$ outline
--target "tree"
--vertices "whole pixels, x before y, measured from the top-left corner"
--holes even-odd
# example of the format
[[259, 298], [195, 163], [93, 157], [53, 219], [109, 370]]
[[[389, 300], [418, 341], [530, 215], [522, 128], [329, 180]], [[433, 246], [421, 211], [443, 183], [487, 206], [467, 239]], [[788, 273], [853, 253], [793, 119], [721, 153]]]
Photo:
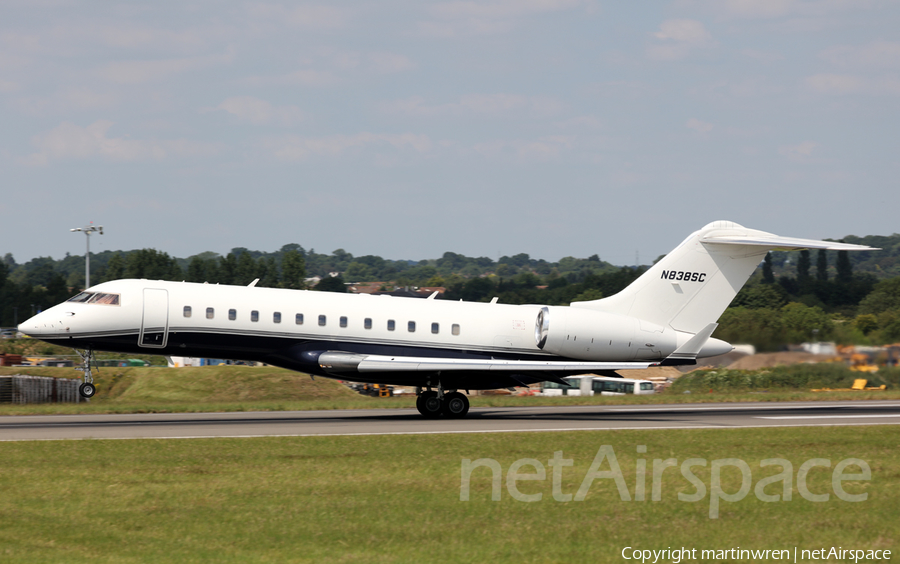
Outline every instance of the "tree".
[[233, 253], [229, 253], [220, 261], [219, 268], [219, 283], [224, 284], [234, 284], [236, 279], [237, 265], [237, 259]]
[[233, 283], [237, 285], [249, 285], [254, 279], [258, 278], [258, 265], [249, 252], [242, 252], [237, 260], [234, 279]]
[[888, 310], [896, 310], [900, 309], [900, 277], [879, 281], [874, 287], [873, 291], [862, 300], [859, 305], [859, 313], [877, 315]]
[[124, 277], [125, 267], [125, 260], [120, 252], [116, 252], [110, 259], [107, 265], [105, 275], [105, 280], [116, 280]]
[[836, 268], [837, 270], [837, 281], [843, 284], [849, 284], [853, 279], [852, 266], [850, 260], [848, 251], [838, 251]]
[[732, 307], [727, 309], [719, 319], [719, 325], [713, 336], [731, 343], [740, 343], [751, 344], [759, 351], [774, 351], [780, 349], [784, 342], [784, 328], [779, 310], [765, 309], [753, 309], [742, 307]]
[[348, 290], [346, 285], [344, 284], [344, 280], [339, 276], [334, 277], [324, 277], [313, 289], [317, 291], [335, 292], [346, 293]]
[[129, 278], [139, 278], [161, 280], [183, 280], [183, 274], [175, 259], [171, 257], [166, 253], [151, 249], [142, 249], [127, 255], [124, 277]]
[[781, 310], [782, 323], [786, 331], [786, 340], [790, 343], [795, 343], [827, 339], [831, 335], [833, 328], [833, 323], [826, 313], [818, 307], [810, 307], [800, 303], [793, 302], [784, 306]]
[[819, 249], [818, 252], [816, 272], [816, 279], [821, 282], [824, 282], [828, 280], [828, 273], [827, 271], [828, 267], [827, 254], [825, 249]]
[[810, 252], [808, 249], [800, 250], [797, 268], [798, 274], [798, 281], [803, 283], [811, 279], [810, 272], [811, 265]]
[[758, 284], [751, 286], [745, 286], [736, 296], [732, 302], [732, 307], [745, 307], [751, 309], [779, 309], [787, 303], [787, 298], [783, 289], [780, 285], [766, 284]]
[[283, 255], [281, 266], [281, 286], [284, 288], [297, 289], [301, 289], [305, 288], [305, 281], [306, 273], [304, 256], [297, 250], [289, 250]]
[[191, 282], [200, 283], [209, 281], [206, 277], [205, 261], [197, 256], [193, 256], [188, 265], [186, 276], [186, 281]]
[[275, 288], [279, 287], [279, 278], [277, 265], [273, 256], [269, 256], [268, 258], [260, 258], [258, 262], [259, 275], [261, 280], [258, 286]]
[[767, 253], [765, 257], [762, 271], [763, 281], [764, 284], [773, 284], [775, 280], [772, 268], [772, 262], [771, 253]]

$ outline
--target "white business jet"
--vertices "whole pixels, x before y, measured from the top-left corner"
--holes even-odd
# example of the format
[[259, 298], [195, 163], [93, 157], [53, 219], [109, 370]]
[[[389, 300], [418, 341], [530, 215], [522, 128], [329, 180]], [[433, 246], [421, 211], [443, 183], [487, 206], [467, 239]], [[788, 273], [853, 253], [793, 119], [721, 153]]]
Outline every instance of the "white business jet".
[[322, 376], [364, 382], [414, 386], [418, 388], [417, 409], [426, 417], [460, 418], [469, 411], [468, 398], [456, 390], [491, 389], [523, 386], [589, 372], [617, 376], [614, 371], [662, 365], [695, 364], [696, 359], [728, 353], [733, 346], [712, 336], [717, 320], [770, 249], [877, 250], [866, 246], [782, 237], [719, 220], [699, 229], [620, 293], [598, 300], [572, 303], [568, 306], [516, 305], [345, 294], [268, 288], [143, 280], [119, 280], [102, 283], [23, 322], [18, 330], [47, 342], [81, 349], [84, 382], [80, 389], [83, 396], [92, 397], [91, 357], [94, 350], [250, 360]]

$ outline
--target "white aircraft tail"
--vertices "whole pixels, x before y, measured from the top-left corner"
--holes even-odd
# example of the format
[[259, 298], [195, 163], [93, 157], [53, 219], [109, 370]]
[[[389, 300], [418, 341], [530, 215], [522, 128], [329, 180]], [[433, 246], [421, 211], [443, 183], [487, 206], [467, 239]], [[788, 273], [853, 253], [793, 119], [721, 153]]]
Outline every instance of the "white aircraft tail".
[[780, 237], [766, 232], [749, 229], [732, 222], [716, 221], [695, 232], [671, 252], [618, 294], [598, 300], [571, 303], [572, 307], [587, 308], [630, 316], [681, 332], [696, 334], [718, 319], [763, 259], [769, 250], [819, 249], [840, 250], [877, 250], [870, 247], [822, 241]]

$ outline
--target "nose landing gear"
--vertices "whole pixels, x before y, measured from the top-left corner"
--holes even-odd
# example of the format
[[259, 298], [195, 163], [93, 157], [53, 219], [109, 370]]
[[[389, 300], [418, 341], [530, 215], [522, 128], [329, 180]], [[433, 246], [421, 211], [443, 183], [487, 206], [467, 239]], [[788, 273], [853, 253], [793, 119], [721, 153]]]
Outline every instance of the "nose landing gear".
[[82, 362], [81, 366], [75, 369], [83, 372], [83, 382], [79, 387], [79, 392], [81, 396], [88, 399], [94, 396], [96, 392], [96, 388], [93, 383], [91, 368], [91, 364], [93, 360], [93, 353], [91, 349], [83, 351], [76, 350], [80, 357]]
[[448, 418], [462, 418], [468, 413], [470, 405], [467, 397], [463, 394], [455, 390], [445, 393], [439, 384], [437, 393], [429, 389], [420, 393], [417, 398], [416, 403], [417, 410], [426, 418], [433, 419], [442, 415]]

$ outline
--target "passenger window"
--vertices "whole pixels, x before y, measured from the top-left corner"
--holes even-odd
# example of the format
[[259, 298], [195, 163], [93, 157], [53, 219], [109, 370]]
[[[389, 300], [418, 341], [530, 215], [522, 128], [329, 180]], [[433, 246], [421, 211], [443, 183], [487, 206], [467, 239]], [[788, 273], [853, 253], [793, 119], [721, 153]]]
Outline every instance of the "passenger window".
[[279, 312], [274, 312], [273, 315], [273, 323], [277, 323], [275, 324], [281, 323], [281, 313]]
[[370, 318], [365, 318], [364, 321], [364, 328], [367, 329], [371, 329], [372, 327], [372, 319]]
[[236, 310], [234, 309], [229, 309], [228, 314], [228, 319], [231, 320], [235, 320], [236, 318]]
[[416, 322], [414, 321], [409, 321], [408, 324], [408, 331], [411, 332], [415, 332], [416, 328]]
[[431, 326], [431, 333], [434, 334], [438, 334], [439, 332], [439, 323], [432, 323]]
[[452, 324], [451, 329], [452, 336], [453, 335], [459, 335], [460, 333], [460, 325], [458, 324]]
[[643, 390], [652, 390], [653, 388], [653, 384], [651, 383], [641, 383], [640, 385], [640, 389]]
[[388, 320], [387, 323], [387, 327], [388, 331], [394, 331], [395, 329], [395, 321], [393, 320]]
[[185, 318], [190, 318], [192, 314], [192, 310], [191, 306], [184, 306], [183, 314]]
[[251, 321], [254, 322], [258, 322], [259, 320], [259, 312], [256, 310], [252, 310], [251, 313]]
[[318, 318], [318, 325], [321, 326], [325, 326], [326, 324], [326, 316], [324, 315], [319, 315]]
[[206, 318], [209, 319], [213, 319], [214, 317], [214, 308], [210, 307], [206, 308]]
[[301, 313], [297, 313], [295, 316], [295, 323], [298, 325], [302, 325], [304, 322], [304, 315]]
[[345, 316], [341, 316], [339, 320], [340, 327], [345, 328], [347, 327], [348, 323], [348, 318]]

